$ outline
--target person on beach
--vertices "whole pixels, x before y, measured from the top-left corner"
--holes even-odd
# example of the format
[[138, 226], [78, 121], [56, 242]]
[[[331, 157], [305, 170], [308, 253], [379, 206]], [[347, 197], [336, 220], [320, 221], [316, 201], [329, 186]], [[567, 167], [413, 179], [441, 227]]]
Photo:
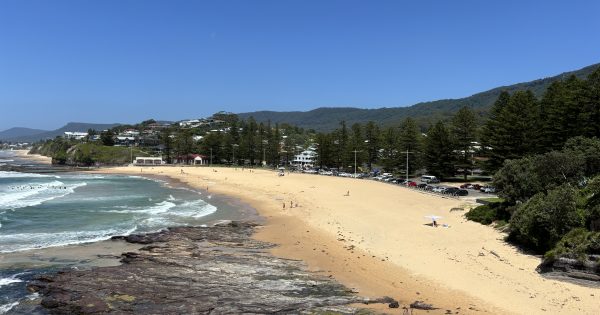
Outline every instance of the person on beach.
[[350, 196], [350, 194], [349, 189], [346, 194], [343, 196]]
[[438, 227], [437, 222], [434, 218], [432, 225], [434, 227]]
[[285, 202], [283, 202], [283, 209], [285, 209]]

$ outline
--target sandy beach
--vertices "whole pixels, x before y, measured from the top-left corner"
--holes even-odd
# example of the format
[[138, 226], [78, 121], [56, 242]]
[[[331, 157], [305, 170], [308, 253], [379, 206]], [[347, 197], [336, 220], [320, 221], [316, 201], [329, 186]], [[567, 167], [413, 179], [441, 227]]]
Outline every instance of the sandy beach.
[[[600, 289], [547, 279], [534, 270], [541, 260], [537, 257], [520, 253], [517, 249], [503, 242], [503, 235], [492, 228], [464, 220], [462, 211], [449, 211], [453, 208], [464, 208], [470, 206], [463, 201], [430, 195], [374, 181], [291, 173], [281, 177], [273, 171], [225, 168], [189, 167], [159, 167], [153, 168], [121, 167], [102, 169], [97, 172], [170, 176], [203, 191], [234, 196], [255, 207], [268, 221], [255, 237], [281, 245], [272, 250], [278, 256], [304, 260], [311, 269], [325, 273], [365, 296], [389, 295], [406, 305], [416, 300], [423, 300], [440, 308], [439, 312], [507, 314], [596, 314], [600, 308]], [[434, 228], [425, 216], [431, 214], [442, 216], [438, 223], [449, 226]]]
[[29, 154], [29, 150], [14, 150], [11, 152], [14, 152], [16, 156], [34, 161], [35, 163], [48, 165], [52, 164], [52, 158], [50, 157], [45, 156], [37, 154]]

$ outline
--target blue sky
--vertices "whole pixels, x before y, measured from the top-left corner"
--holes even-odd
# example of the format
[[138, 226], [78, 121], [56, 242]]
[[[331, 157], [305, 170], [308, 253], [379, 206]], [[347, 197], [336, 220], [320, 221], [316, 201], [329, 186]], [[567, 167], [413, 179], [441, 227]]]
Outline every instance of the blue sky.
[[600, 62], [600, 18], [600, 2], [596, 1], [313, 1], [152, 1], [144, 0], [58, 1], [0, 0], [0, 130], [16, 126], [55, 129], [70, 121], [107, 123], [116, 122], [130, 123], [150, 118], [172, 120], [206, 116], [221, 110], [236, 112], [263, 110], [307, 110], [324, 106], [350, 106], [368, 108], [406, 106], [422, 101], [464, 97], [490, 88], [549, 76]]

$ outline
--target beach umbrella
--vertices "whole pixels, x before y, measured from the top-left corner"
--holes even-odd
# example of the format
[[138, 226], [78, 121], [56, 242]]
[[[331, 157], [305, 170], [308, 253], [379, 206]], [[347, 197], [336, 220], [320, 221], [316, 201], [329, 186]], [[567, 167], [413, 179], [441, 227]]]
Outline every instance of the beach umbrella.
[[428, 218], [432, 220], [432, 221], [436, 221], [442, 218], [441, 216], [433, 215], [428, 215], [424, 217], [427, 218]]

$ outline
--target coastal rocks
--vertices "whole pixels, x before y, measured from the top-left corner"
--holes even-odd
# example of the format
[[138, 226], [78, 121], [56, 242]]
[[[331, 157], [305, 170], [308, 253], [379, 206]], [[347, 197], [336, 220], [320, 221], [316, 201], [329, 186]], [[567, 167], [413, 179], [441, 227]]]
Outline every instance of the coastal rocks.
[[538, 266], [536, 270], [543, 275], [551, 278], [555, 278], [563, 280], [567, 280], [590, 286], [600, 287], [600, 255], [587, 255], [585, 261], [563, 257], [552, 259], [546, 259]]
[[264, 251], [274, 245], [255, 240], [250, 237], [254, 231], [255, 224], [233, 222], [208, 228], [196, 227], [178, 227], [155, 233], [122, 237], [125, 241], [147, 245], [136, 253], [126, 253], [122, 255], [122, 265], [84, 270], [71, 270], [38, 277], [27, 286], [30, 291], [40, 293], [43, 298], [42, 305], [53, 314], [93, 314], [116, 313], [170, 314], [247, 313], [275, 313], [336, 312], [346, 314], [359, 312], [354, 303], [395, 303], [391, 298], [371, 299], [361, 298], [351, 293], [348, 289], [328, 278], [313, 274], [305, 270], [301, 261], [277, 258]]
[[410, 308], [424, 310], [433, 310], [438, 309], [431, 304], [426, 303], [423, 301], [416, 301], [410, 304]]

